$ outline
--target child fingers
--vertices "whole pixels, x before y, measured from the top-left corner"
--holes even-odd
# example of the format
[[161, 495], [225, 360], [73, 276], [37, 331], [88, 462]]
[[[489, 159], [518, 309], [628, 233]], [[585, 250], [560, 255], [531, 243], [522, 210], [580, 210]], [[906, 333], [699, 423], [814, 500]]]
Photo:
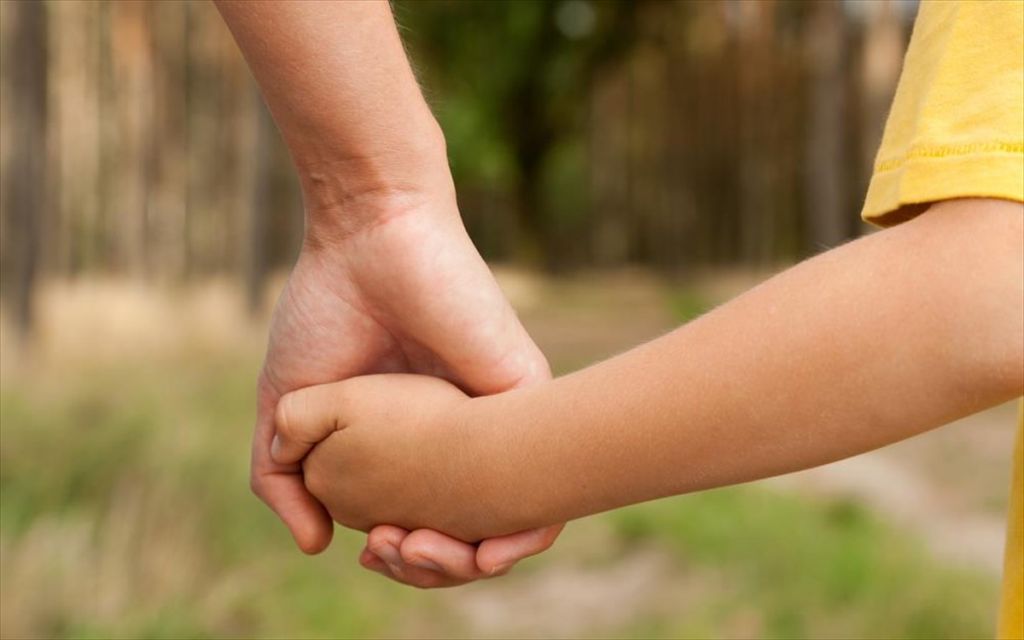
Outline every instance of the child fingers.
[[341, 398], [340, 387], [343, 383], [334, 383], [300, 389], [282, 396], [277, 405], [275, 413], [275, 435], [271, 444], [271, 455], [274, 461], [280, 464], [288, 464], [298, 462], [317, 444], [344, 426], [342, 419], [345, 404]]

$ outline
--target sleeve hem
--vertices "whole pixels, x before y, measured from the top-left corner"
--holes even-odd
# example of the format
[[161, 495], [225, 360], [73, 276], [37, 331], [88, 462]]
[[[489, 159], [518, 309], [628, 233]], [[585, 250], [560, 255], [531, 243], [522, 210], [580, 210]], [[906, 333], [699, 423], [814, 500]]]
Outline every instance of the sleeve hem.
[[926, 209], [928, 204], [936, 201], [968, 197], [991, 198], [1024, 201], [1024, 153], [987, 153], [966, 155], [911, 158], [891, 170], [878, 171], [872, 176], [862, 213], [862, 220], [880, 226], [892, 226], [911, 219]]

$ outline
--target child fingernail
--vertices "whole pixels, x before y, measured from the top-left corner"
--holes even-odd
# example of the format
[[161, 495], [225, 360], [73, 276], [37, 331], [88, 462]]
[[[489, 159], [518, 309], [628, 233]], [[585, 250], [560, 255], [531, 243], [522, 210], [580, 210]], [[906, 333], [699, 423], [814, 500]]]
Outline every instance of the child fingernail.
[[414, 560], [410, 563], [417, 567], [437, 572], [441, 572], [444, 570], [439, 565], [432, 561], [428, 559], [422, 558], [418, 558]]

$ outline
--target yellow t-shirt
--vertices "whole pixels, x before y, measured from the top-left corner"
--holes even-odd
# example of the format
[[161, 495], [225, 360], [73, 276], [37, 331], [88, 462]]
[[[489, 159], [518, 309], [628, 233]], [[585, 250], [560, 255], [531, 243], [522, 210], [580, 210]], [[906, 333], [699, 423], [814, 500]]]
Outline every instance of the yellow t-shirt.
[[[888, 118], [862, 214], [864, 220], [884, 226], [896, 224], [923, 212], [931, 202], [962, 197], [990, 197], [1024, 201], [1024, 0], [963, 0], [924, 2], [920, 6], [895, 98]], [[1024, 416], [1022, 412], [1014, 455], [1002, 596], [997, 634], [1001, 638], [1024, 638], [1024, 505], [1023, 449]]]

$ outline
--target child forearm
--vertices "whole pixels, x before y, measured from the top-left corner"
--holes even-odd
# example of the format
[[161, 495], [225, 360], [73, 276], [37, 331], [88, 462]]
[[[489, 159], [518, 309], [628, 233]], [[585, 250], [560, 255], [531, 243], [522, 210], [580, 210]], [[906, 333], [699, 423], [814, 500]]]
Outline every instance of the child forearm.
[[[805, 468], [853, 455], [921, 432], [1021, 394], [1024, 378], [1024, 250], [1021, 205], [998, 201], [965, 200], [939, 204], [915, 221], [849, 244], [801, 264], [672, 333], [622, 355], [543, 386], [470, 401], [465, 415], [484, 469], [482, 480], [515, 527], [524, 528], [560, 521], [648, 499], [746, 481]], [[506, 499], [514, 485], [516, 500]]]

